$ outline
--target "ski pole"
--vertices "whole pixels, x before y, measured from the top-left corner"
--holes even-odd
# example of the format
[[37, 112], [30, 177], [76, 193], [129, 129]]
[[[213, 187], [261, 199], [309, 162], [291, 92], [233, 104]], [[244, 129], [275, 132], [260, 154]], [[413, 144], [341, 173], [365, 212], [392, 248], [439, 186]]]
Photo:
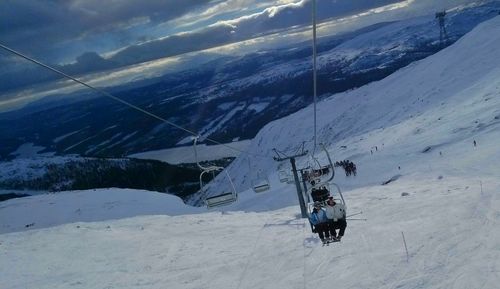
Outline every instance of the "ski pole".
[[409, 261], [409, 256], [406, 242], [405, 237], [403, 232], [401, 232], [402, 234], [403, 241], [406, 253], [407, 260], [407, 264]]
[[348, 217], [346, 218], [350, 217], [362, 214], [363, 213], [361, 210], [360, 212], [346, 216]]
[[366, 218], [362, 219], [364, 218], [355, 218], [351, 219], [345, 219], [349, 221], [354, 220], [363, 221], [367, 221], [367, 219]]

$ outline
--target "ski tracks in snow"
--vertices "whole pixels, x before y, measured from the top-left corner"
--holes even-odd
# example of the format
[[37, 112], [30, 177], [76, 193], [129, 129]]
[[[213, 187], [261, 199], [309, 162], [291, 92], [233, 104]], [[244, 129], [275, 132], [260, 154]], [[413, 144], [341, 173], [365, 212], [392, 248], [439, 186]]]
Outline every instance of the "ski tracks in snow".
[[[258, 234], [254, 239], [250, 240], [253, 244], [251, 249], [247, 251], [247, 261], [239, 277], [237, 289], [250, 288], [269, 288], [269, 284], [273, 284], [273, 288], [282, 288], [286, 289], [295, 288], [303, 288], [303, 274], [291, 274], [288, 272], [301, 272], [303, 264], [303, 238], [304, 222], [302, 219], [294, 218], [288, 214], [274, 213], [263, 224]], [[282, 243], [282, 246], [276, 248], [276, 243]]]

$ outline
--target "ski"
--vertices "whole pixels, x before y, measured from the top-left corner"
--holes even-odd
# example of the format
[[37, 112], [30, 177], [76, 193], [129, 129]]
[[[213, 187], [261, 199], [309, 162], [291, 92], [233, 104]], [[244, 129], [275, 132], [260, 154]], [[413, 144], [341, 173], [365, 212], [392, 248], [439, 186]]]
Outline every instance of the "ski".
[[336, 243], [341, 241], [342, 240], [334, 239], [332, 240], [327, 240], [326, 242], [322, 242], [322, 246], [324, 247], [325, 246], [329, 246], [330, 243]]

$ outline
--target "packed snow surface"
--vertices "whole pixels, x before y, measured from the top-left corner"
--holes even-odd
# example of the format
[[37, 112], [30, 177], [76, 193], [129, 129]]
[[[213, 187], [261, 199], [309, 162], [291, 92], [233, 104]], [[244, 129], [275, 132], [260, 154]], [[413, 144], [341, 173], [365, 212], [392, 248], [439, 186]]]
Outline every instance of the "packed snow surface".
[[[318, 105], [318, 128], [320, 139], [336, 160], [349, 159], [357, 164], [357, 177], [347, 177], [338, 169], [335, 180], [343, 190], [349, 214], [363, 213], [350, 218], [345, 236], [341, 242], [322, 247], [317, 236], [312, 234], [307, 220], [301, 218], [294, 185], [279, 183], [276, 168], [288, 169], [287, 163], [277, 164], [272, 159], [258, 156], [268, 154], [274, 147], [285, 150], [294, 148], [304, 140], [312, 139], [312, 111], [310, 107], [268, 125], [256, 136], [248, 150], [253, 154], [237, 157], [228, 170], [240, 190], [238, 202], [223, 209], [211, 211], [187, 206], [172, 196], [136, 191], [114, 189], [34, 196], [0, 203], [0, 279], [2, 288], [218, 288], [353, 288], [497, 288], [500, 282], [500, 156], [500, 51], [500, 16], [482, 24], [448, 49], [403, 69], [381, 81], [330, 98]], [[271, 190], [257, 195], [248, 189], [259, 169], [269, 175]], [[211, 193], [222, 189], [227, 182], [221, 174]], [[299, 167], [315, 163], [305, 157], [297, 161]], [[324, 164], [327, 157], [318, 149], [315, 157]]]
[[[131, 214], [128, 209], [138, 210], [132, 202], [113, 196], [104, 209], [95, 203], [91, 206], [80, 200], [86, 192], [81, 192], [73, 200], [81, 205], [81, 214], [94, 213], [93, 219], [102, 216], [101, 222], [73, 222], [78, 213], [68, 211], [60, 217], [70, 223], [65, 225], [0, 235], [0, 278], [5, 288], [305, 288], [323, 287], [341, 283], [343, 288], [495, 288], [500, 280], [499, 197], [500, 183], [496, 178], [482, 177], [446, 177], [439, 179], [431, 175], [409, 175], [390, 185], [365, 187], [346, 192], [350, 213], [362, 212], [367, 221], [349, 221], [345, 237], [341, 242], [322, 247], [317, 237], [311, 233], [307, 220], [298, 218], [298, 205], [261, 213], [234, 211], [222, 213], [217, 211], [200, 214], [168, 216], [171, 206], [160, 204], [150, 209], [155, 215], [116, 220], [106, 219], [106, 211], [114, 205], [123, 210], [123, 215]], [[274, 195], [294, 194], [291, 187], [286, 190], [274, 190], [265, 194], [269, 200]], [[38, 198], [42, 208], [51, 207], [44, 198]], [[8, 201], [6, 207], [12, 207], [23, 199]], [[401, 233], [405, 236], [409, 254], [407, 258]], [[144, 196], [138, 205], [142, 205], [152, 196]], [[18, 216], [29, 222], [29, 216]], [[43, 216], [35, 215], [34, 222]]]

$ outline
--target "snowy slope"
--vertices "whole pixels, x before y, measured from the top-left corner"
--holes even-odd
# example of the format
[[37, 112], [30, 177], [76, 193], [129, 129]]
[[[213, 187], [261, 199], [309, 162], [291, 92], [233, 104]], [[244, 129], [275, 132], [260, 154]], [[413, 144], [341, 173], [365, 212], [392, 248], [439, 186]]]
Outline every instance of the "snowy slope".
[[[500, 184], [497, 178], [482, 178], [482, 192], [479, 181], [474, 178], [445, 178], [441, 180], [424, 175], [412, 175], [388, 186], [367, 187], [348, 192], [349, 207], [352, 214], [362, 209], [368, 221], [350, 221], [343, 241], [323, 248], [302, 219], [297, 219], [297, 206], [264, 213], [250, 213], [234, 212], [223, 214], [216, 212], [193, 215], [171, 216], [159, 215], [89, 223], [75, 223], [44, 229], [0, 235], [0, 278], [3, 288], [177, 288], [204, 288], [208, 289], [259, 288], [287, 289], [294, 288], [327, 288], [333, 284], [346, 288], [496, 288], [500, 279], [499, 196]], [[401, 231], [405, 236], [410, 257], [407, 262]], [[401, 192], [408, 192], [409, 196], [401, 196]]]
[[116, 189], [101, 189], [82, 191], [74, 191], [40, 195], [15, 199], [0, 203], [0, 233], [16, 232], [20, 231], [50, 227], [68, 223], [81, 222], [91, 222], [131, 217], [143, 215], [172, 215], [202, 212], [206, 212], [206, 208], [193, 207], [185, 205], [180, 198], [168, 194], [148, 191], [114, 188]]
[[[349, 62], [349, 66], [342, 69], [359, 73], [364, 69], [371, 68], [367, 64], [372, 63], [378, 58], [379, 68], [387, 66], [396, 61], [409, 51], [417, 55], [420, 47], [424, 43], [431, 43], [435, 45], [439, 44], [439, 32], [436, 20], [434, 15], [427, 15], [393, 23], [376, 30], [364, 34], [344, 43], [325, 53], [319, 55], [318, 61], [319, 67], [332, 66], [336, 66], [343, 61]], [[449, 40], [454, 41], [471, 30], [479, 23], [487, 19], [478, 20], [478, 17], [493, 17], [497, 15], [500, 2], [496, 1], [486, 1], [484, 2], [476, 2], [447, 10], [445, 23]]]
[[[272, 183], [272, 191], [257, 196], [249, 190], [241, 192], [239, 202], [220, 211], [204, 213], [175, 205], [176, 200], [166, 199], [163, 207], [160, 199], [142, 196], [144, 212], [163, 215], [111, 220], [134, 215], [131, 204], [121, 216], [104, 214], [101, 209], [106, 199], [94, 195], [89, 210], [99, 211], [101, 222], [71, 223], [75, 221], [93, 221], [76, 218], [72, 207], [67, 223], [47, 223], [42, 229], [21, 227], [28, 219], [17, 223], [16, 232], [0, 234], [0, 277], [2, 288], [271, 288], [408, 288], [497, 288], [500, 281], [500, 165], [500, 50], [500, 16], [482, 24], [448, 49], [399, 71], [383, 80], [349, 92], [332, 96], [318, 105], [318, 121], [319, 141], [325, 142], [336, 160], [348, 158], [358, 164], [357, 178], [345, 178], [338, 170], [336, 180], [344, 190], [349, 214], [360, 212], [368, 221], [350, 221], [343, 241], [323, 249], [303, 219], [298, 218], [299, 211], [293, 186], [278, 183], [275, 170], [278, 165], [270, 158], [251, 157], [251, 166], [245, 156], [238, 157], [228, 169], [239, 188], [248, 188], [257, 168], [268, 173]], [[282, 150], [293, 148], [306, 139], [311, 150], [313, 108], [309, 107], [286, 118], [270, 123], [255, 138], [248, 149], [255, 154], [269, 154], [273, 146]], [[48, 195], [4, 201], [0, 208], [2, 226], [9, 226], [39, 202], [49, 206]], [[87, 204], [81, 200], [74, 201], [68, 192], [68, 205]], [[386, 186], [379, 185], [395, 175], [400, 177]], [[408, 247], [408, 259], [403, 245], [402, 232]], [[318, 159], [325, 164], [325, 156], [318, 151]], [[169, 213], [171, 202], [179, 211]], [[41, 220], [50, 215], [46, 212], [37, 217]], [[307, 158], [298, 160], [300, 166], [307, 163]], [[226, 185], [220, 177], [219, 189]], [[162, 198], [173, 198], [166, 195], [157, 195]], [[121, 199], [113, 195], [114, 202]], [[21, 209], [20, 201], [27, 207]]]

